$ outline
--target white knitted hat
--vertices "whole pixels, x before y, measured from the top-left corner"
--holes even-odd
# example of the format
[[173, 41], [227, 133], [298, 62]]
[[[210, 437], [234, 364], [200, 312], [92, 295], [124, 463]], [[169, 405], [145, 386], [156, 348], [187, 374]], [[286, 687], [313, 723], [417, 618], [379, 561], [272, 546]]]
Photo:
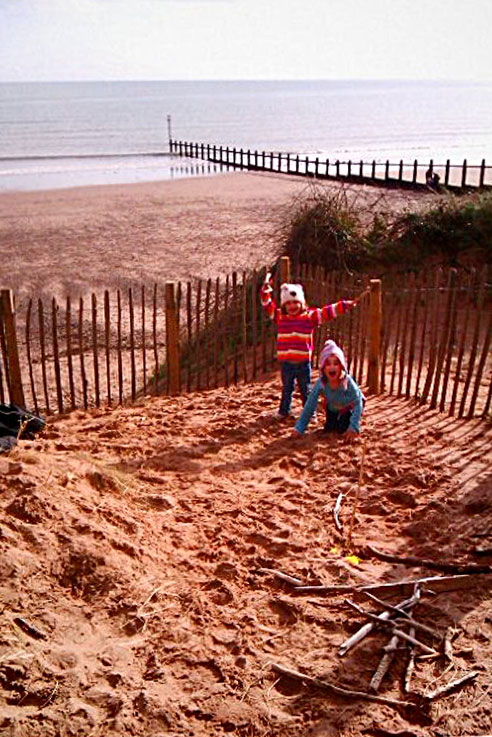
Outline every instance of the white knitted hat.
[[323, 367], [329, 356], [334, 355], [340, 362], [346, 374], [347, 372], [348, 374], [346, 360], [343, 350], [331, 339], [326, 341], [321, 352], [319, 365], [322, 372]]
[[305, 303], [305, 298], [303, 289], [302, 285], [298, 284], [282, 283], [280, 290], [280, 297], [282, 306], [289, 301], [296, 301], [300, 302], [304, 307]]

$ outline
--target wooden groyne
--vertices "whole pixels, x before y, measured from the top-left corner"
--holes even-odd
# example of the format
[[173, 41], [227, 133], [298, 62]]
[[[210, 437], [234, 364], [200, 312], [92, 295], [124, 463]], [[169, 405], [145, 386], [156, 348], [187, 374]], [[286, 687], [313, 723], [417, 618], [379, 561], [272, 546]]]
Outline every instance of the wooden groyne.
[[298, 154], [270, 151], [262, 151], [192, 142], [169, 140], [170, 153], [183, 157], [207, 161], [229, 169], [234, 169], [266, 172], [325, 180], [340, 180], [356, 183], [417, 189], [429, 189], [428, 181], [436, 174], [440, 181], [430, 189], [444, 187], [449, 190], [459, 192], [470, 190], [483, 190], [492, 188], [492, 167], [482, 160], [480, 165], [470, 165], [466, 159], [460, 164], [452, 164], [449, 159], [443, 164], [437, 164], [432, 160], [422, 164], [415, 160], [410, 163], [401, 160], [395, 163], [388, 160], [384, 162], [322, 159]]

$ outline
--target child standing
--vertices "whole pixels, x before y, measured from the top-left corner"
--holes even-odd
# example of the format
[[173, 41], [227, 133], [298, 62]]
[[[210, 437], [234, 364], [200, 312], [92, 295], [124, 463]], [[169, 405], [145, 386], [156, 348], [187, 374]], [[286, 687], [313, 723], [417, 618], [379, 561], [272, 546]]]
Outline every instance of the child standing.
[[272, 286], [268, 275], [260, 293], [262, 304], [268, 316], [277, 323], [277, 357], [280, 363], [282, 383], [282, 393], [278, 416], [282, 418], [287, 417], [290, 413], [292, 399], [296, 380], [305, 406], [311, 387], [312, 358], [313, 348], [313, 333], [315, 327], [332, 320], [356, 306], [356, 301], [344, 300], [318, 308], [309, 308], [306, 304], [303, 288], [300, 284], [291, 284], [285, 283], [281, 285], [280, 294], [281, 307], [278, 309], [272, 297]]
[[309, 396], [301, 416], [295, 426], [294, 432], [299, 435], [304, 433], [315, 410], [320, 394], [324, 397], [326, 413], [325, 431], [344, 434], [349, 440], [360, 433], [360, 422], [365, 402], [365, 397], [355, 380], [348, 374], [345, 356], [341, 348], [332, 340], [328, 340], [323, 347], [320, 358], [320, 376]]

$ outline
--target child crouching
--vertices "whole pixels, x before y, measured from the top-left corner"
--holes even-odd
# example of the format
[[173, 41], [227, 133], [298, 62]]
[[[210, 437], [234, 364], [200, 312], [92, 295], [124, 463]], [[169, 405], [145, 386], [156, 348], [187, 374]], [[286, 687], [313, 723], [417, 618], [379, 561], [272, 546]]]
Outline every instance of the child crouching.
[[303, 435], [316, 409], [317, 402], [320, 395], [324, 398], [326, 412], [325, 431], [344, 434], [349, 440], [358, 435], [360, 431], [360, 423], [365, 402], [365, 397], [355, 380], [348, 374], [345, 356], [341, 348], [332, 340], [327, 340], [321, 352], [320, 361], [320, 377], [310, 393], [308, 399], [301, 415], [295, 426], [294, 432], [298, 435]]

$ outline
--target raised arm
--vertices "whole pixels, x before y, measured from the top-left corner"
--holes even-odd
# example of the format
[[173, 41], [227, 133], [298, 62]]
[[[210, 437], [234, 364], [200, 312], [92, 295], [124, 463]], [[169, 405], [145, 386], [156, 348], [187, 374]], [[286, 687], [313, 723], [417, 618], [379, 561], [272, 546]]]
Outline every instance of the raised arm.
[[270, 274], [267, 274], [265, 280], [265, 281], [260, 290], [260, 297], [263, 308], [269, 318], [273, 320], [276, 312], [276, 304], [273, 298], [273, 288], [270, 276]]
[[360, 433], [360, 422], [363, 411], [365, 398], [358, 384], [349, 375], [348, 380], [348, 386], [352, 401], [354, 402], [354, 406], [351, 417], [349, 428], [353, 433]]
[[357, 304], [356, 300], [342, 300], [334, 303], [330, 303], [321, 308], [321, 322], [324, 323], [331, 321], [353, 309]]

